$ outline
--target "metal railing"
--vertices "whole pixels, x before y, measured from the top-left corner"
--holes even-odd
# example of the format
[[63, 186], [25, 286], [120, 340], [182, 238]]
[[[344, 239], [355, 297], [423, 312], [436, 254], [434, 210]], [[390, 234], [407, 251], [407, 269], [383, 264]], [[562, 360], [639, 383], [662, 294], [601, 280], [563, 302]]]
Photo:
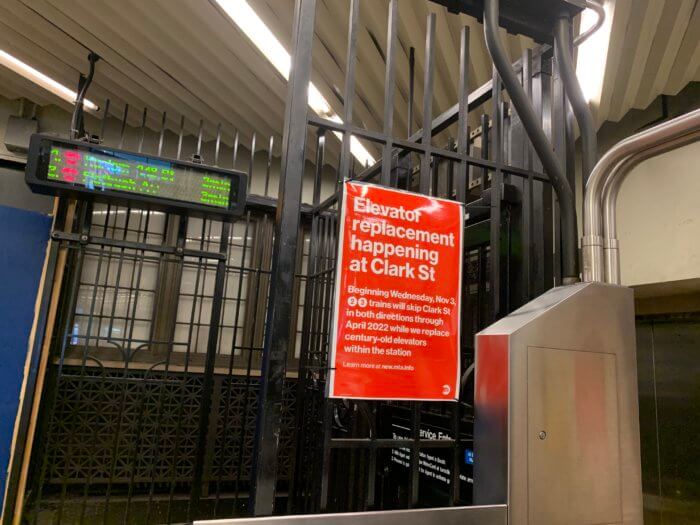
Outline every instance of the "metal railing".
[[619, 251], [616, 237], [615, 214], [616, 199], [622, 182], [631, 169], [639, 162], [697, 140], [700, 127], [700, 108], [645, 130], [619, 142], [604, 155], [596, 165], [591, 174], [587, 185], [584, 200], [584, 234], [582, 239], [583, 277], [584, 282], [606, 282], [619, 284]]

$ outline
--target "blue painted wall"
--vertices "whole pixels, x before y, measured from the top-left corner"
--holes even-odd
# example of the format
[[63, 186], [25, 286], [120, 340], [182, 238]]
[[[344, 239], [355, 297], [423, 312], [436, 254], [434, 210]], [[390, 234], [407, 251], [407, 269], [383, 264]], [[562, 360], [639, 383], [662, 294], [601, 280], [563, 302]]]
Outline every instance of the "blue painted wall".
[[51, 226], [51, 218], [41, 213], [0, 206], [0, 502], [5, 491], [11, 444], [28, 347], [28, 342], [34, 317], [34, 308]]

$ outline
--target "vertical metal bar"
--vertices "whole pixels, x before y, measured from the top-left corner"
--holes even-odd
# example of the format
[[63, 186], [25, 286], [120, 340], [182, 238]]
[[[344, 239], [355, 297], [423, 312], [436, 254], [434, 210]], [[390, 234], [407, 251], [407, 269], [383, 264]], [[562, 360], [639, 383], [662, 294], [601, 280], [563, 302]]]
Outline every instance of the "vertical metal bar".
[[[460, 56], [458, 94], [458, 115], [457, 150], [460, 155], [465, 156], [469, 153], [468, 101], [469, 89], [469, 26], [463, 26], [460, 35]], [[460, 420], [461, 416], [460, 403], [455, 403], [451, 412], [452, 424], [452, 436], [454, 440], [451, 468], [451, 477], [449, 501], [452, 506], [459, 500], [460, 492]], [[462, 264], [465, 269], [463, 273], [462, 294], [461, 300], [463, 305], [461, 324], [460, 359], [462, 359], [462, 352], [470, 346], [471, 327], [467, 329], [468, 324], [472, 322], [466, 305], [470, 298], [466, 267], [468, 263], [468, 255], [464, 254]], [[468, 165], [465, 160], [461, 160], [457, 168], [456, 185], [456, 201], [466, 203], [468, 186]]]
[[[172, 244], [174, 233], [177, 238], [173, 241], [181, 246], [184, 242], [185, 230], [184, 232], [185, 218], [181, 216], [179, 224], [166, 224], [163, 229], [163, 243]], [[171, 346], [166, 352], [162, 370], [162, 376], [158, 383], [158, 406], [162, 407], [167, 394], [166, 390], [167, 378], [173, 351]], [[156, 490], [156, 461], [152, 460], [148, 475], [150, 479], [145, 517], [144, 523], [150, 523], [151, 511]], [[169, 344], [173, 342], [176, 328], [176, 322], [172, 322], [166, 335], [160, 335], [165, 332], [157, 333], [154, 325], [149, 332], [149, 345], [156, 339], [164, 340]], [[161, 438], [164, 418], [163, 413], [159, 412], [156, 417], [155, 429], [151, 431], [151, 437], [156, 444]], [[171, 273], [166, 269], [162, 269], [160, 263], [157, 270], [156, 283], [161, 277], [161, 271], [163, 276], [174, 275], [179, 280], [182, 270], [182, 259], [179, 259], [177, 271]], [[152, 309], [151, 318], [155, 320], [158, 310], [158, 303], [154, 302]], [[166, 259], [166, 255], [160, 255], [161, 263]], [[176, 297], [174, 291], [170, 297]]]
[[[128, 395], [127, 385], [125, 381], [122, 385], [117, 418], [117, 425], [112, 444], [112, 457], [103, 512], [104, 520], [108, 520], [110, 505], [110, 500], [118, 463], [118, 453], [121, 436], [129, 430], [123, 430], [124, 424], [128, 426], [130, 422], [124, 421], [124, 413], [126, 408]], [[117, 306], [117, 298], [120, 294], [120, 288], [128, 288], [120, 286], [125, 256], [125, 251], [122, 247], [119, 257], [119, 261], [116, 272], [114, 291], [109, 325], [106, 332], [112, 336]], [[135, 260], [132, 266], [127, 302], [124, 315], [127, 319], [132, 306], [132, 292], [136, 269]], [[122, 233], [122, 241], [127, 238], [131, 216], [131, 209], [127, 206], [125, 223]], [[133, 323], [129, 334], [126, 338], [125, 346], [130, 344], [133, 333]], [[122, 377], [126, 379], [128, 371], [128, 360], [125, 360]], [[138, 298], [137, 294], [134, 301], [134, 306]], [[84, 359], [88, 350], [86, 345]], [[139, 225], [143, 216], [139, 216]], [[115, 212], [115, 227], [117, 214]], [[100, 279], [95, 279], [96, 285]], [[81, 366], [85, 367], [85, 361]], [[91, 306], [90, 312], [94, 311]]]
[[[260, 291], [266, 246], [270, 242], [267, 223], [269, 215], [263, 215], [262, 219], [254, 227], [254, 239], [251, 249], [252, 270], [251, 274], [252, 281], [249, 285], [253, 292], [250, 296], [253, 302], [253, 308], [257, 309], [260, 298]], [[247, 412], [251, 392], [253, 388], [251, 380], [256, 329], [258, 325], [258, 316], [254, 314], [250, 328], [250, 335], [246, 337], [246, 327], [244, 327], [243, 338], [243, 350], [247, 355], [245, 378], [244, 401], [243, 406]], [[243, 473], [245, 446], [249, 430], [248, 425], [244, 425], [238, 433], [238, 440], [237, 449], [238, 455], [237, 462], [237, 472], [235, 482], [235, 500], [238, 501], [240, 493], [240, 486]], [[244, 316], [244, 325], [246, 317]]]
[[183, 142], [183, 141], [185, 118], [183, 114], [181, 117], [179, 133], [178, 138], [178, 142], [177, 149], [176, 158], [179, 159], [181, 158]]
[[269, 145], [267, 159], [266, 173], [264, 191], [264, 195], [268, 197], [269, 188], [269, 184], [271, 172], [272, 154], [274, 143], [274, 136], [271, 135], [269, 141]]
[[[413, 133], [414, 109], [414, 102], [415, 60], [415, 47], [409, 47], [409, 88], [407, 113], [407, 136], [411, 137]], [[412, 155], [409, 151], [407, 155], [408, 162], [407, 163], [408, 169], [406, 177], [406, 188], [408, 191], [412, 187], [413, 169]]]
[[[551, 231], [552, 227], [551, 208], [551, 186], [541, 181], [533, 181], [533, 211], [532, 232], [533, 255], [531, 269], [533, 284], [532, 292], [534, 296], [539, 295], [552, 286], [552, 278]], [[533, 57], [532, 68], [532, 91], [533, 107], [538, 118], [542, 123], [545, 133], [551, 136], [551, 120], [547, 109], [550, 97], [550, 73], [547, 67], [549, 62], [544, 62], [541, 53]], [[533, 169], [542, 172], [542, 166], [538, 155], [533, 155], [531, 149], [530, 160]]]
[[120, 133], [119, 143], [118, 148], [121, 149], [123, 148], [125, 131], [128, 115], [129, 110], [129, 106], [128, 102], [125, 106], [123, 116]]
[[492, 142], [493, 160], [498, 164], [492, 174], [491, 191], [490, 242], [490, 277], [489, 275], [491, 298], [491, 320], [497, 320], [501, 315], [503, 306], [501, 298], [503, 284], [501, 280], [501, 220], [502, 186], [503, 181], [501, 169], [503, 153], [502, 146], [501, 85], [495, 66], [493, 70], [492, 107], [493, 112], [492, 117], [493, 127]]
[[164, 144], [164, 140], [166, 125], [166, 119], [167, 115], [166, 111], [163, 111], [161, 122], [161, 126], [160, 130], [157, 151], [157, 155], [161, 157]]
[[250, 193], [252, 185], [252, 181], [254, 172], [254, 160], [256, 149], [256, 133], [254, 132], [252, 136], [251, 143], [249, 162], [248, 173], [248, 192]]
[[[332, 250], [332, 240], [330, 232], [334, 231], [331, 218], [318, 214], [314, 218], [317, 222], [317, 246], [314, 267], [316, 271], [314, 275], [314, 293], [312, 303], [312, 316], [310, 330], [309, 352], [311, 357], [311, 366], [321, 371], [326, 365], [326, 354], [322, 345], [322, 333], [327, 304], [324, 302], [328, 296], [326, 292], [332, 281], [332, 276], [327, 272], [333, 266], [328, 257], [329, 250]], [[328, 495], [328, 480], [330, 460], [331, 418], [333, 407], [333, 401], [322, 397], [319, 403], [318, 415], [314, 414], [313, 421], [320, 419], [320, 430], [322, 442], [320, 448], [320, 458], [315, 455], [311, 458], [319, 463], [318, 475], [312, 476], [314, 483], [306, 489], [310, 492], [308, 499], [315, 498], [315, 493], [319, 494], [318, 503], [311, 501], [309, 510], [326, 510]]]
[[388, 12], [386, 57], [384, 95], [384, 111], [383, 134], [386, 140], [383, 147], [382, 160], [382, 167], [380, 183], [385, 186], [393, 185], [391, 173], [392, 163], [392, 146], [391, 139], [393, 131], [394, 98], [395, 76], [395, 62], [397, 35], [398, 13], [398, 0], [390, 0]]
[[439, 180], [439, 169], [443, 159], [439, 157], [435, 157], [432, 161], [430, 168], [431, 175], [430, 179], [432, 184], [430, 190], [430, 195], [438, 196]]
[[[346, 60], [346, 70], [344, 90], [344, 122], [350, 125], [353, 121], [353, 110], [357, 41], [357, 34], [359, 22], [359, 10], [360, 0], [351, 0], [348, 26], [348, 30]], [[350, 176], [351, 150], [350, 152], [351, 138], [351, 133], [343, 133], [337, 185], [339, 191], [342, 187], [342, 182]]]
[[[323, 511], [327, 509], [329, 490], [329, 481], [331, 461], [331, 438], [333, 415], [333, 400], [325, 398], [322, 411], [323, 445], [321, 464], [320, 510]], [[333, 280], [328, 274], [323, 277], [322, 304], [325, 308], [322, 308], [316, 341], [318, 352], [326, 351], [327, 335], [325, 328], [328, 326], [333, 295], [332, 285]], [[326, 227], [324, 233], [324, 245], [323, 258], [326, 271], [331, 269], [333, 265], [331, 258], [334, 251], [333, 235], [336, 229], [335, 215], [326, 221]]]
[[104, 143], [104, 138], [106, 123], [108, 116], [110, 105], [110, 100], [108, 97], [105, 102], [105, 105], [103, 109], [103, 114], [100, 127], [99, 139]]
[[407, 137], [411, 137], [413, 133], [414, 107], [414, 95], [415, 73], [415, 47], [409, 47], [409, 88], [407, 113]]
[[237, 129], [234, 136], [234, 139], [232, 151], [232, 168], [236, 170], [236, 164], [238, 159], [239, 137], [239, 133]]
[[203, 119], [200, 119], [197, 138], [196, 153], [196, 155], [201, 156], [201, 152], [203, 133]]
[[[532, 148], [527, 133], [524, 133], [523, 167], [529, 171], [527, 181], [523, 184], [522, 217], [522, 235], [523, 255], [522, 260], [523, 288], [524, 295], [522, 299], [523, 304], [533, 297], [534, 276], [532, 271], [533, 249], [533, 185], [534, 179], [532, 171]], [[532, 76], [532, 50], [528, 48], [524, 50], [522, 57], [522, 76], [524, 89], [529, 100], [533, 103]]]
[[[130, 517], [131, 504], [133, 496], [135, 481], [137, 470], [136, 464], [143, 436], [143, 431], [145, 416], [143, 408], [146, 402], [146, 386], [145, 381], [139, 382], [139, 405], [140, 409], [135, 432], [134, 444], [129, 458], [130, 470], [127, 494], [124, 522], [127, 523], [131, 522]], [[144, 261], [146, 256], [145, 251], [141, 250], [138, 266], [138, 270], [132, 269], [130, 287], [134, 294], [134, 299], [130, 315], [127, 307], [127, 315], [130, 319], [130, 324], [128, 340], [133, 342], [134, 331], [136, 323], [135, 319], [137, 316], [137, 307], [140, 293], [142, 289], [141, 280], [144, 273], [143, 271]], [[144, 213], [140, 215], [137, 231], [143, 233], [142, 242], [146, 242], [149, 229], [150, 212], [145, 212], [145, 221], [143, 221]], [[127, 360], [124, 367], [125, 375], [128, 368], [129, 361]], [[133, 266], [136, 266], [136, 259], [134, 259]]]
[[[76, 308], [81, 284], [80, 280], [83, 266], [86, 256], [86, 247], [81, 245], [77, 254], [75, 262], [75, 269], [70, 281], [70, 289], [63, 330], [61, 332], [61, 346], [57, 382], [54, 396], [54, 407], [58, 396], [59, 386], [62, 378], [65, 354], [71, 337], [70, 328], [75, 317]], [[74, 229], [85, 235], [89, 234], [92, 209], [92, 204], [88, 202], [82, 202], [80, 208], [78, 223], [74, 225]], [[56, 518], [56, 523], [61, 524], [67, 497], [70, 474], [64, 471], [61, 475], [61, 492], [60, 501]], [[74, 428], [70, 428], [67, 440], [69, 444], [64, 454], [65, 459], [70, 462], [75, 460], [77, 440]], [[84, 346], [88, 345], [90, 340], [92, 315], [90, 315], [89, 322], [84, 339]], [[101, 271], [102, 257], [103, 253], [101, 251], [98, 261], [96, 272], [96, 280], [99, 281]], [[95, 306], [97, 287], [95, 285], [93, 296], [91, 300], [91, 308]], [[78, 396], [83, 392], [83, 383], [79, 382], [77, 388]]]
[[[457, 150], [460, 155], [465, 156], [468, 154], [469, 139], [468, 122], [468, 100], [469, 90], [468, 86], [469, 60], [469, 26], [463, 26], [461, 31], [460, 46], [460, 56], [458, 94], [458, 120], [457, 143]], [[456, 200], [466, 203], [468, 167], [466, 160], [461, 160], [457, 169], [456, 186]]]
[[[455, 194], [454, 192], [455, 188], [454, 181], [454, 162], [451, 158], [447, 162], [446, 198], [453, 199]], [[455, 140], [451, 137], [449, 137], [447, 147], [448, 151], [456, 151], [456, 144]]]
[[[500, 113], [501, 123], [500, 128], [502, 164], [506, 165], [511, 161], [512, 157], [513, 148], [510, 134], [511, 126], [510, 108], [508, 101], [501, 100], [501, 109]], [[512, 183], [512, 177], [510, 173], [503, 173], [503, 182]]]
[[145, 135], [146, 122], [147, 118], [147, 107], [144, 108], [142, 115], [142, 120], [140, 128], [139, 140], [137, 152], [142, 152]]
[[[567, 118], [570, 111], [566, 96], [563, 82], [561, 78], [557, 46], [555, 46], [552, 62], [552, 85], [551, 108], [552, 122], [551, 131], [552, 135], [551, 142], [560, 166], [566, 169], [567, 165]], [[554, 202], [554, 257], [553, 270], [555, 287], [561, 283], [561, 254], [562, 254], [559, 201], [555, 197]]]
[[[203, 379], [202, 393], [199, 411], [198, 434], [195, 463], [190, 499], [188, 506], [188, 520], [193, 518], [198, 510], [202, 491], [203, 475], [208, 432], [210, 421], [214, 380], [214, 371], [219, 338], [226, 271], [226, 259], [219, 259], [217, 263], [212, 301]], [[221, 226], [221, 232], [219, 252], [228, 255], [228, 243], [230, 235], [230, 222], [223, 222]]]
[[[490, 126], [491, 126], [488, 114], [483, 113], [480, 120], [481, 130], [481, 158], [487, 160], [490, 156]], [[487, 185], [488, 171], [486, 168], [481, 168], [481, 172], [480, 191], [483, 192]]]
[[286, 370], [286, 356], [291, 347], [290, 330], [300, 216], [301, 194], [304, 171], [307, 129], [307, 96], [311, 65], [311, 54], [313, 43], [316, 0], [296, 0], [293, 30], [293, 49], [288, 90], [282, 146], [281, 167], [270, 283], [270, 292], [261, 371], [259, 400], [254, 448], [251, 494], [251, 508], [254, 515], [269, 515], [273, 513], [276, 487], [282, 397]]
[[221, 141], [221, 124], [220, 122], [217, 126], [216, 138], [215, 142], [214, 165], [217, 166], [219, 165], [219, 161]]
[[[322, 344], [322, 334], [328, 307], [326, 302], [329, 295], [327, 292], [334, 279], [329, 274], [320, 272], [328, 272], [332, 267], [333, 263], [328, 257], [328, 253], [333, 250], [333, 241], [331, 232], [335, 231], [332, 217], [319, 215], [317, 218], [319, 222], [319, 236], [317, 284], [313, 303], [316, 307], [312, 318], [310, 347], [313, 352], [315, 365], [321, 370], [327, 367], [327, 354]], [[317, 491], [320, 495], [317, 508], [312, 501], [312, 510], [325, 510], [328, 502], [328, 483], [330, 464], [330, 449], [332, 422], [333, 401], [322, 397], [318, 413], [314, 418], [320, 418], [320, 429], [322, 437], [322, 444], [320, 448], [319, 475], [314, 476], [314, 481], [319, 480], [310, 487], [313, 496]], [[327, 381], [328, 374], [326, 373], [322, 380]]]
[[[245, 225], [242, 238], [243, 243], [241, 251], [235, 306], [233, 325], [232, 344], [229, 359], [229, 363], [227, 377], [232, 378], [236, 353], [239, 330], [239, 324], [241, 309], [242, 296], [245, 280], [246, 257], [248, 246], [249, 229], [251, 224], [251, 215], [249, 210], [245, 218]], [[225, 408], [224, 410], [223, 433], [222, 439], [227, 442], [228, 438], [228, 422], [231, 400], [235, 396], [234, 388], [228, 388], [226, 392], [224, 404]], [[219, 469], [216, 486], [216, 494], [214, 506], [214, 515], [216, 516], [220, 498], [222, 481], [225, 470], [222, 465]], [[247, 373], [245, 379], [245, 395], [244, 410], [248, 409], [247, 408], [248, 397], [250, 389], [250, 374]], [[241, 428], [237, 431], [239, 448], [244, 436]], [[236, 489], [238, 489], [239, 475], [236, 480]], [[248, 363], [251, 362], [252, 351], [249, 355]], [[238, 502], [237, 493], [234, 502], [235, 506]], [[239, 462], [239, 472], [242, 469]], [[231, 438], [235, 440], [235, 436]]]
[[[183, 398], [186, 394], [186, 375], [189, 371], [189, 366], [192, 352], [196, 349], [196, 342], [193, 338], [196, 311], [198, 300], [198, 294], [202, 277], [202, 262], [201, 258], [197, 261], [190, 314], [188, 325], [187, 343], [185, 347], [184, 366], [185, 376], [180, 378], [178, 386], [178, 397]], [[181, 442], [180, 438], [182, 429], [185, 410], [184, 403], [180, 403], [177, 408], [174, 448], [168, 470], [170, 487], [168, 499], [166, 522], [171, 522], [173, 513], [178, 511], [174, 507], [175, 490], [177, 485], [178, 464]], [[186, 241], [187, 231], [187, 216], [180, 216], [177, 243], [178, 248], [183, 247]], [[179, 263], [184, 267], [184, 262]]]
[[[458, 91], [458, 134], [457, 145], [458, 153], [465, 156], [469, 154], [468, 99], [469, 91], [468, 83], [469, 63], [469, 27], [462, 26], [460, 42], [460, 73]], [[462, 312], [461, 327], [460, 357], [464, 363], [463, 352], [472, 345], [470, 339], [473, 328], [473, 322], [469, 307], [471, 299], [466, 268], [469, 263], [469, 254], [463, 254], [463, 272], [462, 295], [461, 300], [463, 305]], [[460, 490], [460, 441], [459, 437], [461, 412], [459, 403], [455, 403], [452, 412], [452, 430], [454, 442], [450, 491], [450, 504], [454, 505], [459, 500]], [[456, 185], [456, 200], [466, 203], [469, 179], [469, 167], [463, 159], [459, 164]], [[484, 140], [488, 133], [488, 121], [482, 117], [482, 145], [488, 145], [488, 141]], [[476, 307], [478, 320], [480, 305], [477, 295]], [[485, 179], [485, 169], [482, 177]]]
[[488, 317], [485, 313], [488, 305], [485, 305], [487, 276], [486, 271], [486, 247], [481, 245], [478, 249], [478, 266], [477, 289], [477, 329], [481, 329], [485, 327], [488, 321]]
[[423, 116], [422, 143], [426, 150], [421, 159], [421, 167], [419, 183], [419, 192], [428, 196], [433, 186], [430, 167], [431, 161], [431, 151], [430, 151], [432, 131], [431, 127], [432, 119], [432, 108], [434, 65], [435, 18], [435, 13], [430, 13], [427, 18], [424, 79]]
[[[318, 257], [319, 217], [315, 214], [312, 218], [309, 251], [307, 267], [307, 278], [305, 290], [300, 349], [300, 358], [296, 390], [296, 428], [299, 433], [311, 430], [304, 428], [304, 400], [306, 391], [309, 356], [311, 348], [310, 344], [313, 314], [315, 309], [315, 292], [317, 285]], [[326, 136], [324, 128], [317, 128], [317, 137], [314, 187], [312, 204], [316, 207], [320, 201], [321, 177], [324, 161]], [[288, 513], [292, 513], [295, 508], [295, 493], [302, 481], [299, 467], [304, 459], [304, 452], [301, 440], [297, 440], [297, 449], [292, 458], [293, 463], [291, 471], [289, 496], [288, 501]]]
[[[375, 502], [377, 467], [377, 458], [378, 450], [374, 443], [372, 443], [369, 449], [369, 464], [367, 470], [367, 475], [368, 481], [367, 485], [366, 508], [368, 510], [374, 509]], [[376, 410], [372, 410], [373, 423], [376, 429]], [[376, 437], [374, 433], [372, 437]], [[376, 408], [376, 403], [374, 403], [374, 404]]]
[[421, 416], [421, 404], [418, 402], [414, 402], [411, 411], [411, 438], [412, 442], [410, 448], [411, 452], [409, 488], [409, 507], [416, 507], [419, 497], [420, 451], [420, 438]]

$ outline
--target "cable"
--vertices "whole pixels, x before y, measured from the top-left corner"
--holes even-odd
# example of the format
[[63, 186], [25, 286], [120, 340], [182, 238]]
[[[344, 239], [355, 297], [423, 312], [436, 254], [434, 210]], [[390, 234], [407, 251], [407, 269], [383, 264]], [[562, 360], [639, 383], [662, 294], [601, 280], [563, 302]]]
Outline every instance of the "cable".
[[484, 26], [486, 43], [493, 62], [529, 137], [531, 142], [539, 157], [557, 195], [560, 205], [562, 252], [562, 275], [564, 285], [578, 281], [578, 248], [575, 198], [570, 184], [565, 176], [531, 104], [523, 88], [513, 70], [498, 33], [499, 25], [499, 0], [484, 0]]
[[580, 129], [582, 150], [582, 174], [584, 187], [592, 170], [595, 165], [597, 148], [597, 136], [595, 124], [590, 108], [586, 100], [576, 75], [572, 57], [571, 40], [571, 23], [568, 15], [563, 15], [556, 20], [554, 32], [555, 42], [561, 77], [564, 84], [567, 95]]
[[95, 64], [100, 58], [96, 53], [90, 52], [88, 56], [89, 64], [89, 70], [87, 76], [83, 78], [81, 74], [81, 83], [80, 90], [77, 97], [71, 120], [71, 126], [70, 131], [72, 139], [77, 139], [82, 129], [83, 101], [94, 76]]

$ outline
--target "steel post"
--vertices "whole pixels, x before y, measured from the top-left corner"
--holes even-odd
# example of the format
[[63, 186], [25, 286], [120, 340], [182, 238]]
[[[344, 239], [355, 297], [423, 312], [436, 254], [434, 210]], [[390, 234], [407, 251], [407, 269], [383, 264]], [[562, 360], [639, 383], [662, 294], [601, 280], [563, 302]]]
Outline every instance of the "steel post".
[[282, 145], [281, 168], [275, 229], [266, 330], [263, 351], [251, 486], [251, 510], [254, 515], [269, 515], [273, 513], [275, 497], [283, 388], [285, 378], [287, 353], [291, 345], [290, 332], [300, 218], [302, 182], [304, 170], [307, 129], [307, 101], [311, 64], [311, 53], [314, 35], [315, 0], [296, 0], [293, 28], [293, 51], [287, 97]]

